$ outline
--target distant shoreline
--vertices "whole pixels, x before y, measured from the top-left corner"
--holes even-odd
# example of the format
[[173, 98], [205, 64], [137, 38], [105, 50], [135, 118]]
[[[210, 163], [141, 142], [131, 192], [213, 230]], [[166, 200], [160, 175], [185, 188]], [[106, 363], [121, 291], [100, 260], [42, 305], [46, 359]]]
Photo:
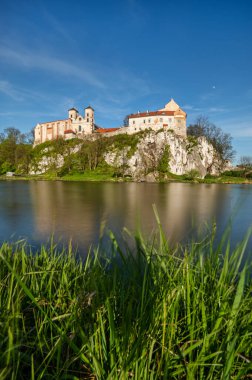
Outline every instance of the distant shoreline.
[[222, 176], [214, 178], [196, 179], [170, 178], [153, 181], [141, 179], [142, 180], [134, 180], [130, 178], [124, 178], [120, 177], [116, 178], [103, 176], [95, 176], [92, 178], [88, 177], [83, 174], [78, 174], [74, 175], [69, 175], [62, 177], [50, 176], [46, 175], [20, 176], [7, 177], [4, 175], [0, 176], [0, 181], [51, 181], [74, 182], [96, 182], [125, 183], [129, 182], [140, 183], [186, 183], [211, 184], [245, 184], [252, 185], [252, 180], [246, 180], [245, 178], [237, 177], [232, 177]]

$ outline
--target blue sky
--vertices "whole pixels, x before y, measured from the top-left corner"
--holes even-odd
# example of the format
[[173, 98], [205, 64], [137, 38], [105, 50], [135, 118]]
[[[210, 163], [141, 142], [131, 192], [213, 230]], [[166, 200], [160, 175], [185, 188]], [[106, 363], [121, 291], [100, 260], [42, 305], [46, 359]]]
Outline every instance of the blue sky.
[[144, 0], [94, 0], [90, 1], [24, 0], [2, 0], [0, 18], [0, 133], [5, 127], [13, 126], [27, 132], [39, 122], [65, 118], [69, 107], [76, 106], [81, 113], [86, 105], [92, 105], [96, 113], [96, 123], [104, 128], [121, 126], [125, 115], [139, 111], [162, 109], [172, 96], [188, 114], [188, 125], [200, 115], [208, 116], [211, 121], [233, 136], [238, 161], [241, 155], [252, 155], [252, 0], [207, 0], [156, 1]]

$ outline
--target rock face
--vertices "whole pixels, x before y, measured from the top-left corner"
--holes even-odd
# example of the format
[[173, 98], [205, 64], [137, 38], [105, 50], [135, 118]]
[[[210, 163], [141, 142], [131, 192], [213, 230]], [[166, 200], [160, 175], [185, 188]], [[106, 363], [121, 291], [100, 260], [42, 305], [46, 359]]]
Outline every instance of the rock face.
[[144, 179], [148, 181], [157, 179], [159, 164], [165, 150], [168, 150], [168, 169], [170, 173], [181, 175], [193, 171], [198, 172], [198, 176], [202, 178], [207, 174], [218, 174], [223, 168], [222, 163], [211, 144], [203, 137], [196, 139], [179, 137], [170, 132], [166, 131], [155, 132], [151, 131], [139, 141], [136, 151], [130, 157], [128, 156], [129, 148], [119, 151], [113, 151], [105, 153], [105, 161], [110, 165], [117, 167], [125, 167], [124, 175], [132, 176], [135, 180]]
[[[207, 174], [217, 175], [224, 169], [222, 163], [212, 145], [203, 136], [197, 139], [189, 136], [188, 138], [179, 137], [172, 132], [163, 130], [157, 131], [150, 130], [136, 135], [137, 142], [133, 147], [126, 143], [118, 148], [113, 144], [108, 145], [104, 150], [102, 154], [104, 159], [107, 164], [114, 167], [125, 176], [130, 176], [133, 180], [153, 182], [160, 179], [160, 172], [164, 180], [168, 172], [179, 175], [193, 172], [195, 176], [203, 178]], [[58, 154], [51, 155], [47, 147], [39, 160], [31, 166], [30, 174], [41, 174], [46, 172], [53, 166], [60, 169], [64, 164], [64, 160], [71, 158], [72, 154], [78, 153], [81, 147], [80, 143], [70, 150], [68, 155], [62, 155]], [[94, 136], [92, 141], [99, 138]]]

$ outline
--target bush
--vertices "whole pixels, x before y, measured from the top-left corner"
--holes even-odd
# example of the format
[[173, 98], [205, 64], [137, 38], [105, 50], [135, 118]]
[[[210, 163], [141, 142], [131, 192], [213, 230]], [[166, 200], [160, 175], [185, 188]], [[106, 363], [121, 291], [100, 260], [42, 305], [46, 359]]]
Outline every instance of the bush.
[[200, 173], [197, 171], [199, 170], [193, 169], [189, 171], [183, 176], [185, 180], [193, 180], [199, 178], [200, 178]]
[[170, 149], [169, 145], [166, 145], [164, 149], [163, 153], [160, 159], [158, 164], [157, 169], [160, 173], [167, 173], [169, 170], [170, 153]]
[[245, 175], [245, 170], [228, 170], [230, 171], [226, 171], [221, 174], [224, 176], [239, 177], [244, 177]]

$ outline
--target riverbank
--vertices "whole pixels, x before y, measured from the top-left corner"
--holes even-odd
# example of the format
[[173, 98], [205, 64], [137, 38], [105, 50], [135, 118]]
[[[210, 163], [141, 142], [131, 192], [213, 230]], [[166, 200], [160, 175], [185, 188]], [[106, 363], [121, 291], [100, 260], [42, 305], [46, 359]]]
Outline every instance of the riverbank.
[[8, 177], [4, 175], [0, 176], [0, 180], [9, 180], [13, 181], [24, 180], [29, 180], [64, 181], [69, 181], [102, 182], [152, 182], [169, 183], [173, 182], [188, 183], [196, 183], [219, 184], [252, 184], [252, 179], [248, 179], [243, 177], [235, 177], [222, 175], [217, 177], [218, 176], [208, 176], [202, 179], [200, 178], [194, 178], [189, 175], [178, 175], [170, 174], [165, 176], [161, 176], [156, 181], [149, 177], [146, 180], [142, 179], [138, 181], [134, 180], [130, 177], [117, 177], [112, 174], [113, 173], [101, 171], [88, 171], [84, 173], [76, 173], [65, 175], [60, 177], [53, 174], [36, 175], [22, 176], [20, 175], [16, 176]]
[[43, 247], [35, 254], [31, 254], [24, 243], [4, 244], [0, 247], [0, 300], [1, 304], [0, 357], [0, 371], [2, 379], [39, 378], [96, 379], [211, 379], [248, 378], [251, 373], [252, 347], [251, 339], [252, 323], [251, 315], [252, 303], [251, 295], [252, 283], [249, 274], [251, 264], [241, 265], [248, 237], [231, 253], [224, 237], [217, 248], [213, 249], [213, 235], [198, 244], [192, 242], [189, 246], [171, 250], [160, 229], [157, 245], [144, 241], [139, 234], [135, 236], [135, 250], [119, 245], [112, 234], [106, 252], [99, 247], [83, 262], [77, 259], [70, 246], [63, 251], [59, 251], [53, 243], [48, 247]]

